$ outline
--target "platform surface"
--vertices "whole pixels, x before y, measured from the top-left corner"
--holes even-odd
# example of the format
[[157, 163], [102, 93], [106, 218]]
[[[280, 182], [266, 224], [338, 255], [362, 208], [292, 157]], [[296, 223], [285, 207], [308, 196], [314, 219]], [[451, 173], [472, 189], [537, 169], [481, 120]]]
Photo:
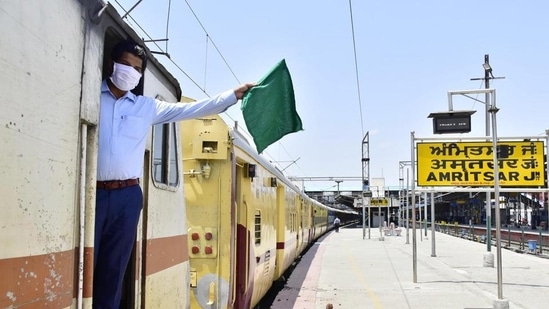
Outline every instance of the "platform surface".
[[[498, 286], [497, 248], [492, 247], [493, 267], [485, 267], [485, 258], [490, 258], [485, 244], [455, 237], [439, 232], [435, 234], [434, 251], [431, 230], [425, 236], [423, 231], [416, 230], [416, 282], [414, 282], [413, 241], [412, 229], [402, 231], [401, 236], [381, 236], [378, 229], [364, 229], [360, 228], [342, 228], [339, 233], [331, 232], [314, 244], [301, 259], [272, 304], [272, 309], [326, 309], [328, 304], [332, 304], [333, 308], [351, 309], [374, 308], [398, 309], [405, 308], [450, 308], [469, 309], [500, 308], [501, 302], [508, 304], [508, 308], [549, 308], [549, 259], [527, 254], [501, 249], [501, 284]], [[501, 286], [501, 297], [497, 294]]]

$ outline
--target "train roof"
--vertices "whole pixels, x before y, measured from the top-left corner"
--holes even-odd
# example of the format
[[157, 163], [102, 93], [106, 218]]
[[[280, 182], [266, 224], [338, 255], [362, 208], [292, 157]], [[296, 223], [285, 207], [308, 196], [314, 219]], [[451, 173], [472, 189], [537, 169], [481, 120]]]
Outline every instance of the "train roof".
[[246, 138], [238, 129], [232, 128], [230, 131], [230, 135], [233, 140], [233, 144], [238, 147], [245, 151], [247, 154], [251, 156], [265, 168], [275, 175], [279, 180], [283, 182], [297, 192], [300, 192], [301, 195], [308, 198], [306, 194], [304, 193], [290, 180], [277, 168], [256, 151], [250, 144]]
[[357, 212], [353, 210], [349, 209], [341, 209], [328, 206], [312, 198], [306, 194], [297, 186], [290, 180], [277, 168], [268, 161], [255, 150], [243, 134], [238, 130], [234, 128], [230, 130], [230, 135], [233, 140], [233, 144], [243, 150], [249, 155], [251, 156], [265, 168], [275, 175], [279, 180], [283, 182], [289, 187], [300, 194], [303, 199], [312, 200], [315, 205], [325, 208], [331, 211], [342, 213], [353, 213], [357, 214]]

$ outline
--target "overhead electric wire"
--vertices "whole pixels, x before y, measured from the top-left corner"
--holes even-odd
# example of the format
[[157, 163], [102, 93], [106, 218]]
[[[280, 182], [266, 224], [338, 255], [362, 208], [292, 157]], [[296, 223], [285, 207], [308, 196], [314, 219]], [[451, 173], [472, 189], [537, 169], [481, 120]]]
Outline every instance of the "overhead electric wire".
[[233, 76], [239, 84], [241, 83], [234, 72], [217, 46], [209, 34], [192, 8], [187, 0], [185, 0], [186, 3], [189, 9], [194, 16], [197, 21], [207, 36], [209, 37], [212, 44], [227, 67]]
[[166, 40], [166, 53], [168, 53], [168, 47], [169, 29], [170, 18], [171, 6], [171, 0], [168, 0], [168, 10], [167, 14], [166, 29], [166, 36], [165, 34]]
[[[476, 104], [478, 103], [474, 100], [473, 101], [471, 109], [474, 109]], [[484, 81], [481, 81], [481, 82], [478, 89], [482, 89], [484, 84]], [[477, 93], [475, 98], [479, 99], [478, 98], [479, 94], [478, 95]]]
[[207, 77], [208, 59], [208, 50], [209, 40], [209, 36], [210, 35], [206, 34], [206, 42], [205, 46], [206, 50], [205, 49], [204, 64], [204, 82], [203, 86], [205, 90], [206, 89]]
[[361, 126], [362, 134], [361, 136], [364, 136], [364, 124], [363, 119], [362, 104], [361, 100], [360, 83], [358, 65], [357, 57], [356, 44], [354, 26], [353, 13], [351, 0], [349, 0], [350, 19], [353, 45], [355, 71], [357, 88], [358, 100], [360, 115]]

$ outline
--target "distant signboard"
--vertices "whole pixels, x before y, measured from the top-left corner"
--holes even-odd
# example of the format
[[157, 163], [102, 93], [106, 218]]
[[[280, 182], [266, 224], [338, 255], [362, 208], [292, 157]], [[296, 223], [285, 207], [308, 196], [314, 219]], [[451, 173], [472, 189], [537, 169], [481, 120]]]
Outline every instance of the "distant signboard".
[[471, 115], [476, 111], [449, 111], [443, 112], [431, 113], [427, 118], [433, 118], [433, 133], [436, 134], [461, 133], [467, 133], [471, 131]]
[[455, 133], [467, 133], [471, 131], [471, 116], [464, 116], [462, 117], [458, 117], [436, 118], [433, 121], [433, 130], [434, 134]]
[[[427, 142], [425, 143], [417, 143], [417, 152], [418, 186], [494, 186], [493, 159], [493, 151], [492, 142], [445, 142], [433, 143]], [[497, 146], [506, 146], [508, 158], [498, 160], [500, 186], [511, 187], [545, 187], [544, 158], [544, 146], [542, 141], [500, 141]]]
[[371, 198], [370, 205], [375, 206], [387, 206], [388, 204], [388, 200], [385, 198], [380, 197], [376, 198]]

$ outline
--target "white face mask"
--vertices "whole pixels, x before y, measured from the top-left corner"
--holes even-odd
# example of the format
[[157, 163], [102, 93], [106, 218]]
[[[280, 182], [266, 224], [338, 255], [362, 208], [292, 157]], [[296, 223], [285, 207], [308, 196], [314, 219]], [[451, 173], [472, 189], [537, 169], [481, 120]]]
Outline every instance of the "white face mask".
[[119, 89], [123, 91], [129, 91], [135, 88], [138, 84], [142, 74], [130, 66], [114, 62], [113, 73], [110, 78], [113, 84]]

